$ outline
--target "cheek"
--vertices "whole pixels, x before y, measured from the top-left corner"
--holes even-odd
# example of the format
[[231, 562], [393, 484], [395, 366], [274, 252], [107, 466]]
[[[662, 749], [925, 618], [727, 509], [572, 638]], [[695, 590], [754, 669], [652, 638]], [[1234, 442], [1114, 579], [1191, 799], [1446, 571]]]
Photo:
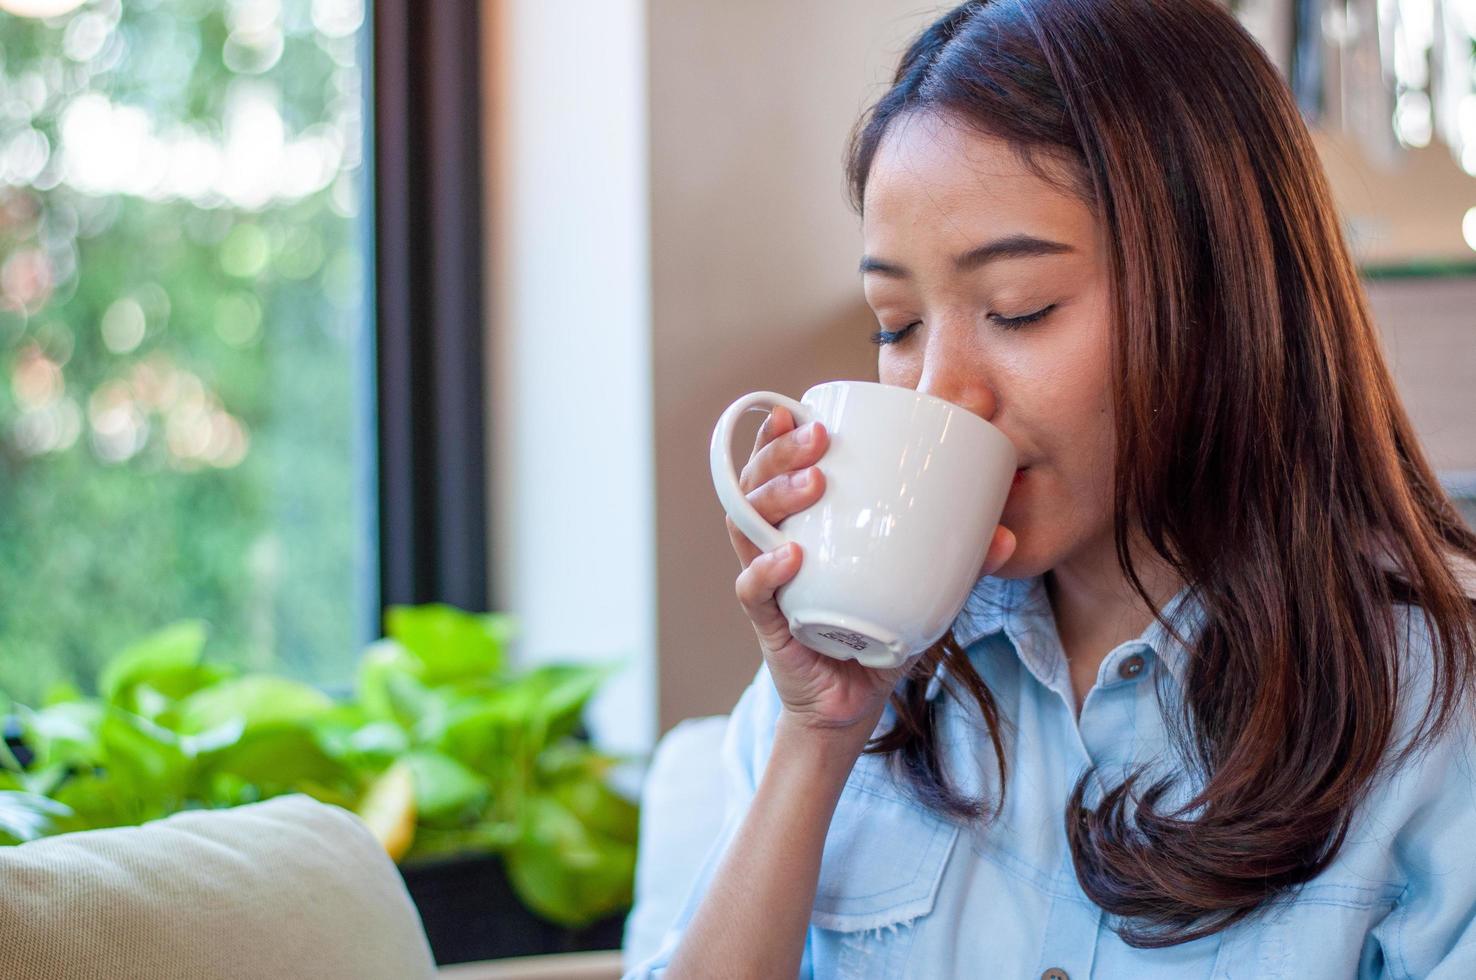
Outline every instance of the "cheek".
[[1059, 343], [1044, 345], [1032, 353], [1032, 378], [1019, 381], [1025, 388], [1033, 388], [1032, 400], [1037, 420], [1045, 420], [1058, 436], [1064, 450], [1094, 468], [1103, 456], [1110, 456], [1113, 437], [1113, 415], [1108, 332], [1104, 313], [1072, 324], [1055, 336]]
[[915, 359], [906, 355], [892, 347], [883, 346], [878, 349], [878, 381], [883, 384], [916, 389], [921, 373], [920, 366]]
[[1044, 560], [1070, 551], [1075, 542], [1095, 537], [1111, 519], [1114, 434], [1109, 365], [1100, 328], [1092, 323], [1061, 334], [1062, 343], [1040, 345], [1013, 364], [1008, 383], [1016, 421], [1027, 444], [1041, 454], [1043, 466], [1009, 511], [1025, 535], [1032, 538], [1030, 550], [1035, 559]]
[[1050, 419], [1049, 426], [1056, 435], [1061, 464], [1085, 473], [1097, 473], [1105, 466], [1109, 466], [1114, 437], [1111, 393], [1107, 378], [1098, 365], [1078, 370], [1063, 370], [1053, 379], [1048, 392], [1049, 403], [1041, 406], [1042, 416]]

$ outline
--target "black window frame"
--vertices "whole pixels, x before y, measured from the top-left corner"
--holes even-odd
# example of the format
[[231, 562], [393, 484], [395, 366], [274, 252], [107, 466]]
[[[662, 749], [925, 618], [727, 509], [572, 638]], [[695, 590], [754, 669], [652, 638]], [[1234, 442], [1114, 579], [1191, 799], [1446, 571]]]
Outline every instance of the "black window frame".
[[372, 317], [375, 325], [376, 445], [379, 581], [376, 619], [389, 605], [440, 602], [479, 612], [490, 607], [485, 432], [481, 121], [480, 4], [463, 0], [378, 0], [372, 4], [372, 154], [373, 234]]

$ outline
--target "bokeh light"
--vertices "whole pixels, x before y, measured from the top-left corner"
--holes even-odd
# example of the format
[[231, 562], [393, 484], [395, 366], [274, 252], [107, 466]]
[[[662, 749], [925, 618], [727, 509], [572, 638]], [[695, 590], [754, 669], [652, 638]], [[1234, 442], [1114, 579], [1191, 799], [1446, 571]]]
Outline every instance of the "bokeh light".
[[86, 0], [0, 0], [0, 10], [23, 17], [47, 18], [60, 16], [74, 10]]

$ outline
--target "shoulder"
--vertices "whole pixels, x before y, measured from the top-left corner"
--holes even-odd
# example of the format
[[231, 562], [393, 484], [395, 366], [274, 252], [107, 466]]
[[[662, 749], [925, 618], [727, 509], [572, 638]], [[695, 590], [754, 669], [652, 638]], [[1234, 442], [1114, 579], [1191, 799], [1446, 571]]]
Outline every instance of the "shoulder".
[[[1461, 671], [1452, 672], [1431, 618], [1418, 606], [1400, 603], [1394, 607], [1395, 657], [1400, 677], [1395, 716], [1383, 768], [1365, 805], [1368, 816], [1388, 833], [1395, 861], [1407, 875], [1439, 867], [1438, 850], [1470, 860], [1476, 849], [1476, 783], [1476, 695], [1469, 689], [1448, 690], [1460, 681]], [[1448, 696], [1453, 703], [1443, 725], [1434, 728], [1444, 698]]]
[[[1421, 606], [1397, 602], [1393, 609], [1393, 660], [1398, 682], [1394, 724], [1388, 751], [1393, 779], [1410, 775], [1413, 770], [1433, 767], [1447, 774], [1461, 773], [1469, 780], [1472, 775], [1471, 758], [1476, 726], [1476, 694], [1468, 677], [1476, 664], [1461, 665], [1461, 659], [1476, 656], [1476, 650], [1444, 648], [1434, 620]], [[1395, 763], [1402, 748], [1418, 740], [1422, 746], [1408, 759]], [[1438, 732], [1433, 728], [1445, 700], [1451, 700], [1450, 713]]]
[[[1476, 664], [1460, 662], [1476, 655], [1476, 649], [1458, 646], [1453, 650], [1445, 646], [1434, 619], [1419, 604], [1396, 602], [1392, 608], [1393, 667], [1398, 671], [1398, 699], [1395, 738], [1406, 741], [1419, 732], [1433, 703], [1448, 694], [1450, 685], [1463, 683]], [[1466, 611], [1465, 624], [1468, 639], [1476, 639], [1476, 561], [1461, 554], [1449, 554], [1445, 560], [1456, 581], [1472, 604]], [[1467, 695], [1476, 692], [1462, 691], [1462, 699], [1452, 719], [1451, 734], [1459, 739], [1463, 727], [1468, 734], [1472, 717], [1476, 715], [1476, 705]], [[1405, 577], [1394, 559], [1386, 537], [1376, 536], [1379, 569], [1398, 578]], [[1462, 639], [1458, 625], [1454, 639], [1459, 644]]]

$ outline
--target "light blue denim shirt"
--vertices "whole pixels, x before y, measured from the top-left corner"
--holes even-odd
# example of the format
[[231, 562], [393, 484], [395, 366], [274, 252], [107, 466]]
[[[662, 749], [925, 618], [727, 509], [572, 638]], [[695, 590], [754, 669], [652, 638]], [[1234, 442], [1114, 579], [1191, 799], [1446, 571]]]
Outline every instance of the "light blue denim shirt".
[[[1228, 978], [1255, 980], [1367, 977], [1476, 978], [1476, 781], [1473, 777], [1471, 725], [1465, 722], [1376, 787], [1358, 813], [1336, 860], [1322, 874], [1261, 913], [1217, 934], [1177, 946], [1139, 950], [1124, 943], [1078, 885], [1063, 827], [1068, 796], [1078, 776], [1092, 761], [1101, 767], [1089, 803], [1136, 762], [1183, 772], [1177, 803], [1189, 798], [1188, 769], [1178, 765], [1162, 712], [1177, 709], [1186, 651], [1159, 623], [1108, 653], [1077, 718], [1067, 665], [1041, 577], [1023, 580], [980, 579], [955, 624], [955, 633], [1016, 734], [1006, 736], [1008, 784], [1002, 817], [983, 826], [944, 819], [916, 803], [879, 755], [861, 755], [844, 789], [828, 832], [800, 975], [807, 978], [866, 978]], [[770, 751], [780, 703], [766, 668], [761, 668], [731, 716], [724, 747], [728, 797], [726, 824], [658, 953], [626, 974], [634, 978], [660, 977], [752, 798]], [[968, 794], [997, 797], [997, 762], [977, 711], [943, 694], [939, 721], [948, 774]], [[1428, 692], [1430, 646], [1417, 613], [1401, 607], [1402, 655], [1425, 684], [1411, 683], [1396, 737], [1407, 735]], [[1180, 634], [1191, 637], [1200, 613], [1182, 591], [1166, 609]], [[877, 730], [891, 727], [890, 706]]]

